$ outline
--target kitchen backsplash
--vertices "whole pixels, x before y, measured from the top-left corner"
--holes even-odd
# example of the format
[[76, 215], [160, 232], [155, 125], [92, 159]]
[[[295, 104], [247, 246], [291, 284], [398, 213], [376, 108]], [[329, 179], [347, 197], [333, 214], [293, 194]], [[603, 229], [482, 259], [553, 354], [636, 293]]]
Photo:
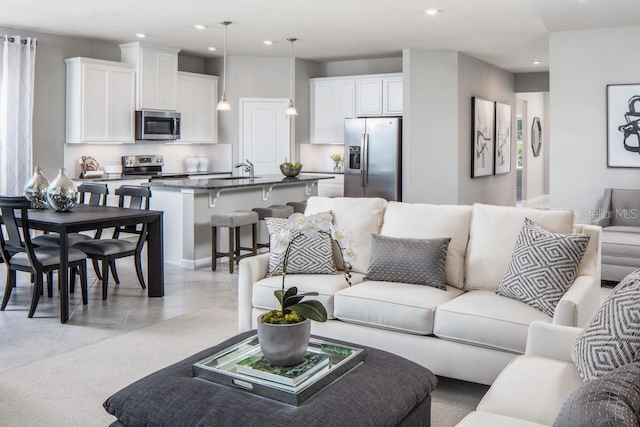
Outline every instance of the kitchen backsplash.
[[70, 177], [78, 177], [80, 173], [80, 166], [77, 160], [83, 156], [90, 156], [97, 160], [101, 167], [112, 164], [121, 164], [121, 157], [128, 155], [163, 155], [164, 159], [163, 172], [186, 172], [186, 158], [191, 155], [204, 154], [209, 160], [209, 170], [213, 172], [228, 172], [232, 170], [232, 145], [220, 143], [216, 144], [197, 144], [137, 143], [116, 145], [112, 144], [64, 144], [63, 153], [64, 165]]
[[[332, 172], [334, 169], [334, 161], [330, 158], [334, 154], [340, 154], [344, 157], [344, 144], [300, 144], [300, 161], [303, 165], [303, 170], [307, 171], [324, 172]], [[339, 164], [343, 167], [343, 161]]]

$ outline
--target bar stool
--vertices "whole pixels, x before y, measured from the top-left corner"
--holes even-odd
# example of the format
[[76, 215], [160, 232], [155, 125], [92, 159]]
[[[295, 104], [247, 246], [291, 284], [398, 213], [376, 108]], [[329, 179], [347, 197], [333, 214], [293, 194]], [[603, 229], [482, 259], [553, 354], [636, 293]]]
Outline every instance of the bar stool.
[[306, 199], [302, 201], [298, 202], [288, 202], [287, 205], [293, 207], [295, 213], [300, 213], [304, 214], [304, 213], [306, 209], [307, 203]]
[[[210, 221], [212, 228], [212, 271], [216, 270], [217, 259], [223, 257], [229, 257], [229, 272], [234, 273], [234, 263], [237, 263], [240, 259], [257, 254], [257, 229], [256, 227], [259, 220], [259, 216], [256, 212], [246, 211], [235, 211], [233, 212], [216, 214], [212, 215]], [[225, 227], [229, 229], [229, 243], [228, 252], [218, 252], [217, 243], [217, 231], [219, 227]], [[242, 247], [240, 241], [240, 226], [252, 225], [252, 247]], [[250, 253], [241, 255], [241, 251], [250, 251]]]
[[[287, 218], [294, 213], [294, 209], [292, 206], [284, 205], [272, 205], [265, 208], [253, 208], [252, 211], [258, 214], [260, 221], [263, 221], [266, 217], [283, 218]], [[270, 248], [269, 240], [267, 243], [257, 243], [257, 248]]]

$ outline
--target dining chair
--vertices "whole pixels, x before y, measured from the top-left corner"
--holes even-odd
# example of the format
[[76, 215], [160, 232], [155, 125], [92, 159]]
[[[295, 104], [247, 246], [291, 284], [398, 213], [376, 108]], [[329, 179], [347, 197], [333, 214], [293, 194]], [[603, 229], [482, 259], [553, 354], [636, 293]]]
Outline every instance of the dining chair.
[[[0, 252], [3, 260], [7, 267], [7, 276], [5, 284], [5, 291], [0, 310], [4, 310], [7, 304], [16, 283], [16, 272], [19, 271], [31, 273], [35, 279], [30, 308], [28, 318], [33, 317], [43, 289], [43, 275], [60, 269], [60, 254], [59, 247], [35, 247], [31, 240], [28, 218], [28, 211], [32, 203], [23, 197], [6, 197], [0, 196], [0, 209], [4, 226], [0, 228]], [[73, 268], [78, 268], [80, 272], [83, 305], [87, 303], [87, 282], [86, 255], [78, 249], [69, 248], [68, 255], [68, 267]]]
[[[101, 261], [102, 279], [102, 292], [103, 300], [107, 300], [107, 294], [110, 266], [115, 283], [120, 284], [114, 260], [130, 256], [134, 257], [136, 273], [141, 287], [146, 290], [142, 269], [142, 249], [147, 238], [147, 224], [116, 227], [111, 239], [97, 239], [82, 241], [72, 247], [85, 253], [87, 257], [95, 261]], [[119, 198], [119, 207], [148, 210], [151, 193], [149, 187], [129, 186], [121, 186], [114, 192]], [[128, 233], [138, 235], [137, 242], [120, 237], [120, 233]]]

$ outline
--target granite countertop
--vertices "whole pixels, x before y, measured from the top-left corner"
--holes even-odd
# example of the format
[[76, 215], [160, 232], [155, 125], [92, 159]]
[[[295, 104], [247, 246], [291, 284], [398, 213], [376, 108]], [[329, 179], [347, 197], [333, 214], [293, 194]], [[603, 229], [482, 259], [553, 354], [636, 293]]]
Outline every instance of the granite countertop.
[[192, 189], [205, 189], [203, 190], [237, 188], [276, 184], [287, 184], [318, 180], [327, 179], [333, 179], [335, 177], [304, 174], [294, 177], [285, 177], [282, 175], [265, 175], [257, 177], [253, 179], [239, 177], [215, 179], [155, 179], [146, 184], [151, 187], [177, 188]]
[[100, 177], [76, 178], [72, 179], [73, 181], [84, 182], [99, 182], [110, 181], [129, 180], [172, 179], [187, 178], [188, 176], [207, 175], [219, 174], [224, 175], [231, 175], [232, 171], [224, 172], [219, 172], [206, 171], [202, 172], [169, 172], [158, 174], [127, 175], [119, 174], [106, 174]]

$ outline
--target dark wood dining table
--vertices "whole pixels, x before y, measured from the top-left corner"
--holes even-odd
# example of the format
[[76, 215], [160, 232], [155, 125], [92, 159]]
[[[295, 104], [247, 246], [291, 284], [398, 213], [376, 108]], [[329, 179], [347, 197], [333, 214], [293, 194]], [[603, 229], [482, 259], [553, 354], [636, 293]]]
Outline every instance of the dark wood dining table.
[[29, 225], [30, 229], [60, 233], [60, 268], [58, 277], [60, 290], [60, 318], [62, 323], [66, 323], [69, 318], [68, 253], [68, 234], [118, 226], [123, 226], [148, 223], [147, 252], [148, 297], [164, 297], [163, 212], [159, 211], [134, 209], [105, 206], [94, 206], [82, 204], [78, 204], [69, 212], [58, 212], [52, 209], [38, 210], [29, 210]]

